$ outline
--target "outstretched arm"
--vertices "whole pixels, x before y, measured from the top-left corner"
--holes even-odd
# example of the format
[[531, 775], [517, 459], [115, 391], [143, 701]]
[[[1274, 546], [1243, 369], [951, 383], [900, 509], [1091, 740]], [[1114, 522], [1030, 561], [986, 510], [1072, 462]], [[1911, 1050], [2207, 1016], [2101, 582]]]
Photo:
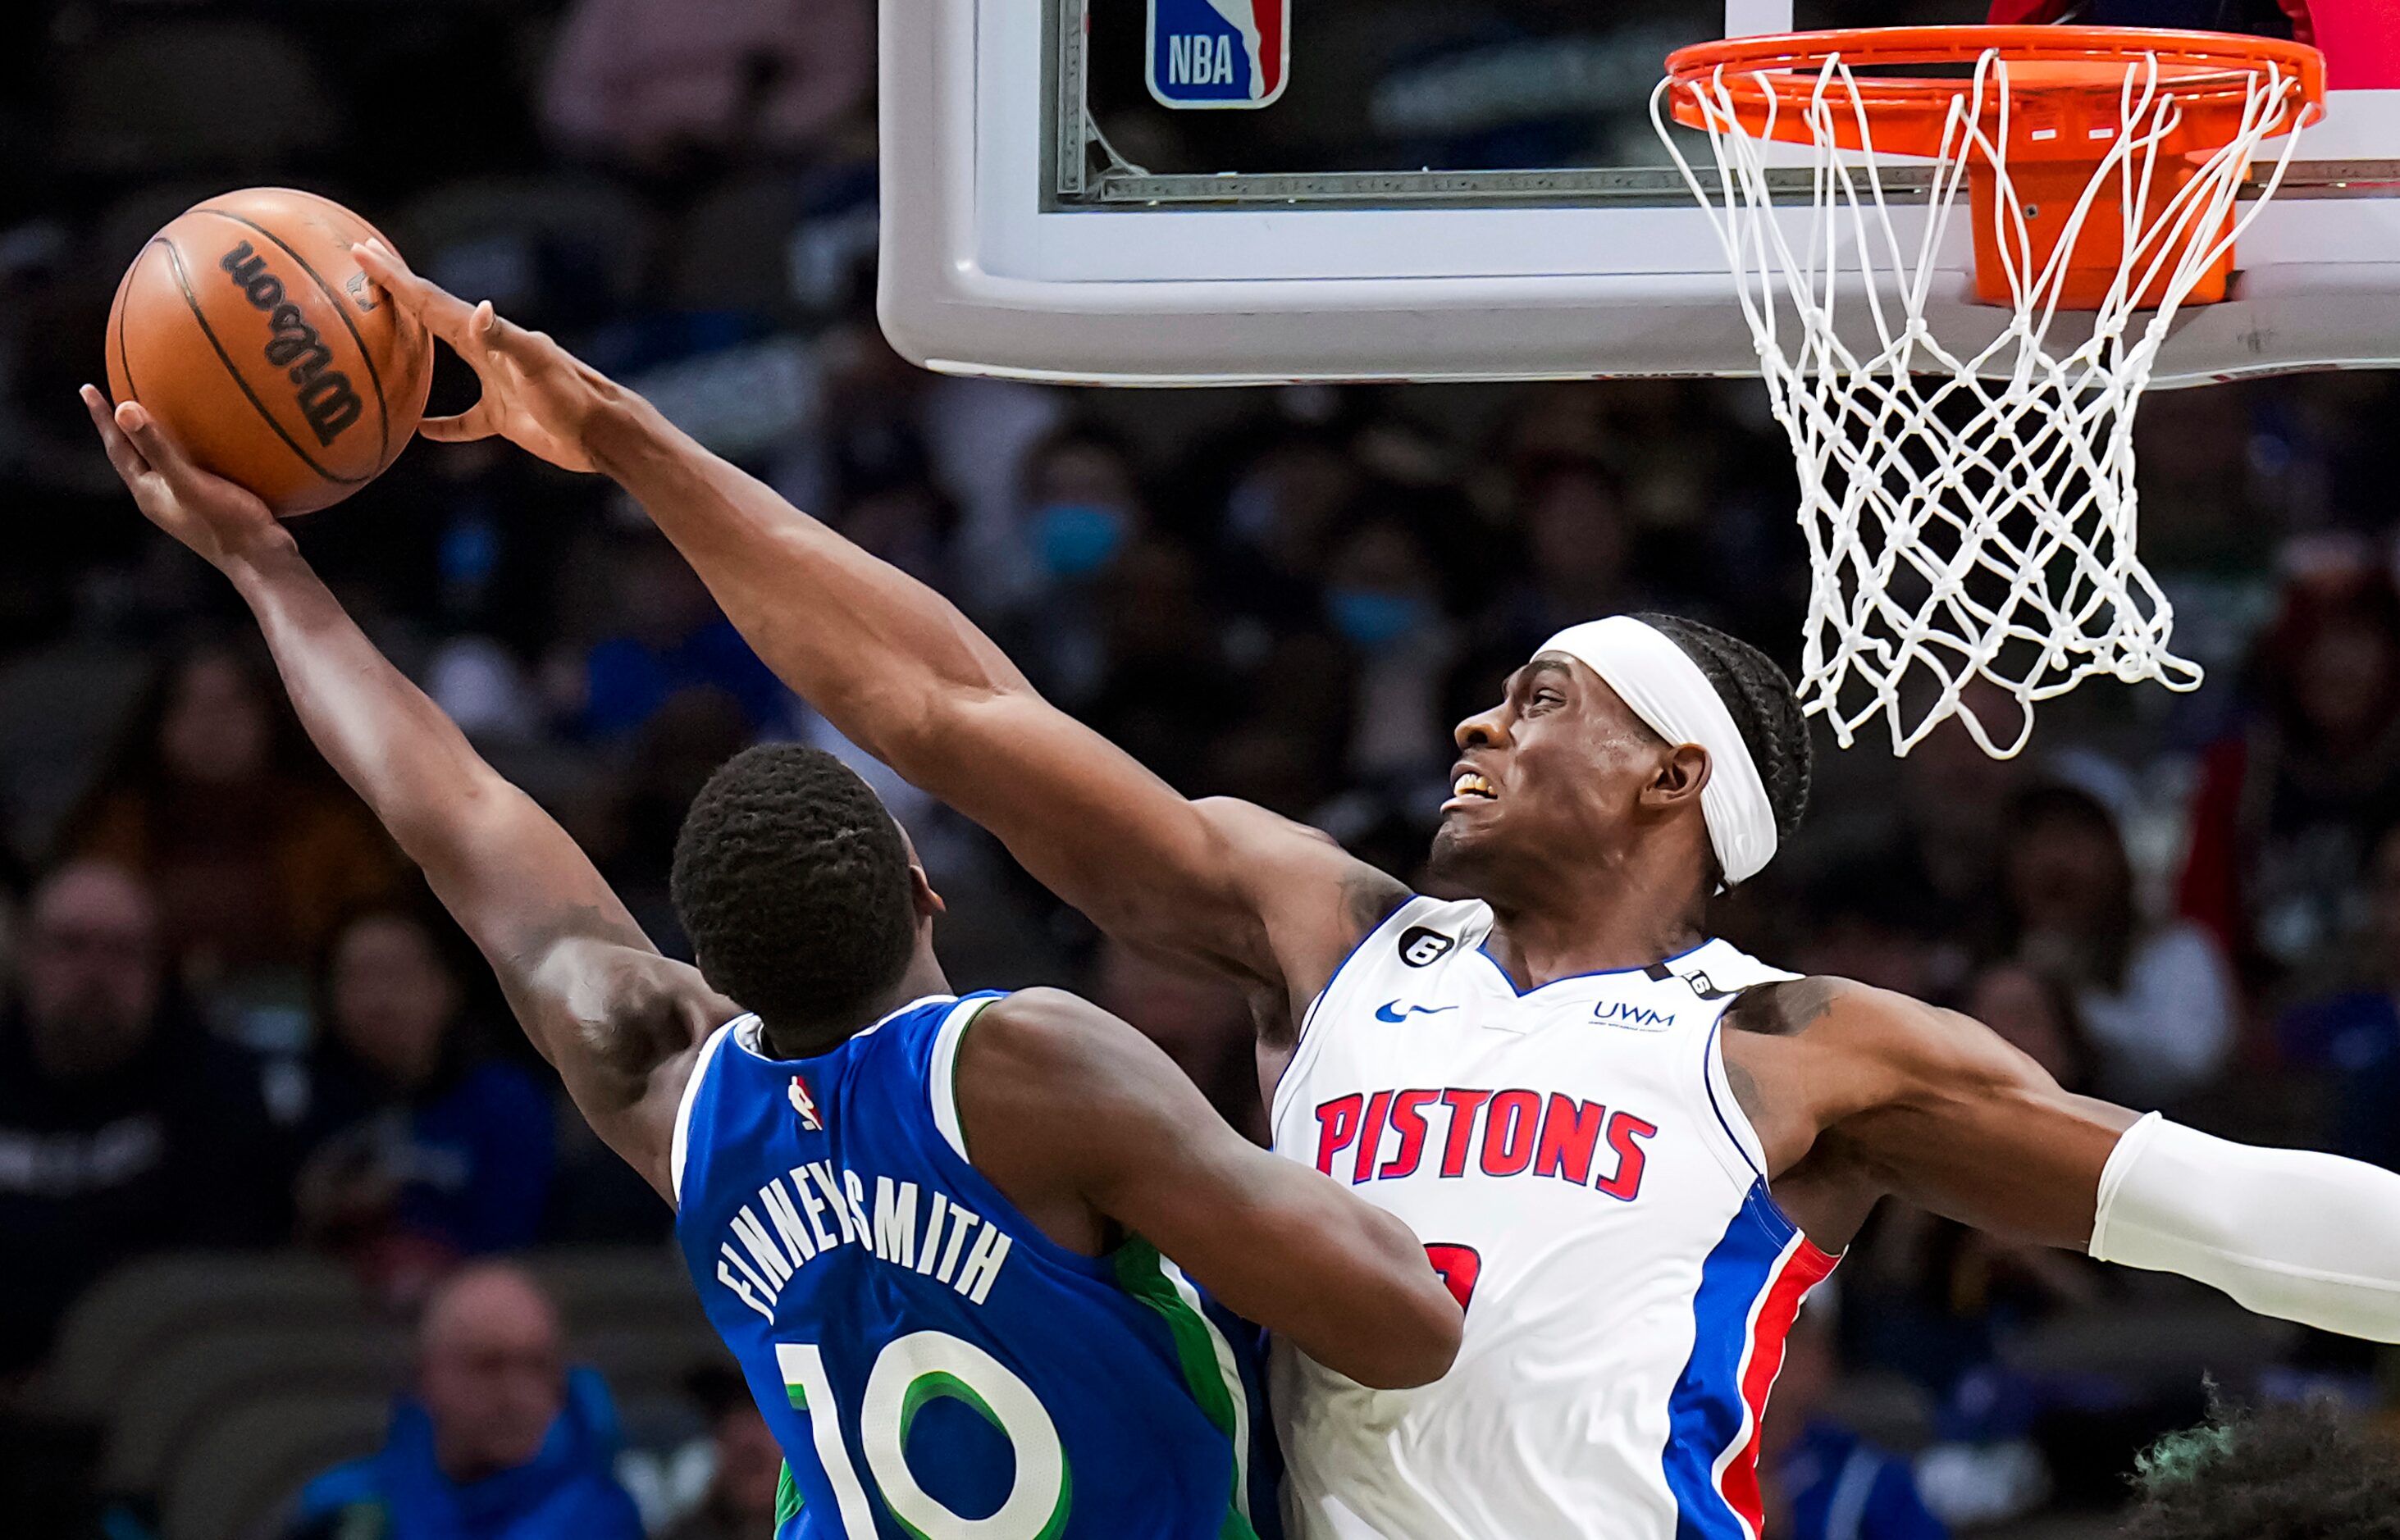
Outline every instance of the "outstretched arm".
[[249, 492], [198, 469], [138, 404], [109, 405], [89, 386], [83, 396], [111, 459], [146, 517], [225, 572], [253, 613], [303, 724], [320, 752], [382, 821], [494, 968], [518, 1017], [598, 1134], [664, 1194], [672, 1122], [701, 1037], [735, 1013], [687, 966], [661, 957], [572, 839], [526, 796], [486, 765], [443, 713], [382, 657], [306, 562], [290, 535]]
[[2036, 1062], [1970, 1018], [1892, 993], [1834, 980], [1805, 979], [1755, 991], [1737, 1005], [1725, 1043], [1728, 1076], [1766, 1144], [1780, 1197], [1789, 1184], [1805, 1225], [1812, 1207], [1842, 1239], [1877, 1195], [1890, 1192], [1967, 1224], [2144, 1269], [2175, 1272], [2222, 1289], [2251, 1310], [2372, 1340], [2400, 1342], [2400, 1175], [2327, 1154], [2241, 1145], [2062, 1089]]
[[1235, 1313], [1285, 1336], [1322, 1364], [1372, 1387], [1398, 1388], [1427, 1383], [1448, 1370], [1462, 1333], [1462, 1313], [1407, 1226], [1307, 1166], [1252, 1146], [1227, 1124], [1164, 1053], [1119, 1019], [1070, 993], [1036, 988], [991, 1004], [968, 1029], [960, 1050], [958, 1083], [961, 1124], [972, 1160], [1023, 1208], [1054, 1194], [1065, 1195], [1148, 1241]]
[[680, 550], [763, 661], [846, 735], [908, 780], [996, 833], [1036, 878], [1106, 930], [1138, 947], [1201, 962], [1289, 1001], [1312, 998], [1353, 944], [1405, 895], [1398, 884], [1346, 854], [1330, 838], [1244, 804], [1190, 802], [1111, 743], [1045, 702], [996, 646], [939, 593], [858, 549], [668, 424], [647, 402], [585, 366], [544, 335], [525, 332], [415, 277], [379, 248], [361, 247], [361, 264], [479, 372], [486, 393], [463, 417], [426, 422], [426, 436], [455, 441], [501, 434], [568, 470], [600, 470], [625, 486]]

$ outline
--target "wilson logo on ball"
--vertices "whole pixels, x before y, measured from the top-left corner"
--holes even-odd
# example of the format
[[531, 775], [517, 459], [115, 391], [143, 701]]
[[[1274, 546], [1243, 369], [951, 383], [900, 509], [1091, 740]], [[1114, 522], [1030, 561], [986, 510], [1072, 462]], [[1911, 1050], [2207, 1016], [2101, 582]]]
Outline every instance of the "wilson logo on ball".
[[269, 365], [287, 371], [287, 376], [297, 388], [296, 404], [320, 444], [328, 446], [362, 416], [363, 406], [346, 374], [330, 368], [334, 356], [297, 306], [288, 301], [283, 281], [266, 269], [266, 262], [246, 239], [221, 258], [221, 265], [252, 307], [267, 315], [271, 334], [264, 353]]

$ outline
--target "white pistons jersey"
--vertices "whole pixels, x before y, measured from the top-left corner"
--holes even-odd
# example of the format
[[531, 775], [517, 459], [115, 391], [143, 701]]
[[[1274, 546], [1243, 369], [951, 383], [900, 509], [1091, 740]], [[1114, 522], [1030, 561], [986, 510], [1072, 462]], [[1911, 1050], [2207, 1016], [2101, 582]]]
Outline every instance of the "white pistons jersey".
[[1802, 1297], [1834, 1267], [1768, 1197], [1760, 1144], [1727, 1087], [1718, 1041], [1719, 1018], [1740, 988], [1788, 976], [1716, 940], [1654, 967], [1565, 977], [1522, 994], [1481, 946], [1493, 925], [1486, 905], [1413, 898], [1361, 942], [1313, 1005], [1274, 1101], [1275, 1150], [1315, 1165], [1411, 1224], [1466, 1309], [1464, 1341], [1452, 1370], [1434, 1384], [1398, 1393], [1367, 1389], [1277, 1341], [1273, 1383], [1288, 1470], [1287, 1528], [1307, 1540], [1758, 1540], [1757, 1422]]

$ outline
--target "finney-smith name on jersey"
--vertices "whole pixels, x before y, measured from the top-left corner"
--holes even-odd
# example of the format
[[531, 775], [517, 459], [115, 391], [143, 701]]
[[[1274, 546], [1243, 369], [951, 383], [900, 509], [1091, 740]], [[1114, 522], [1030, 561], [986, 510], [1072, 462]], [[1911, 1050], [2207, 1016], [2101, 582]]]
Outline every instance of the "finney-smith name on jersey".
[[1011, 1249], [1010, 1234], [934, 1190], [920, 1225], [919, 1184], [877, 1176], [871, 1213], [863, 1179], [849, 1168], [837, 1169], [828, 1162], [815, 1160], [797, 1166], [759, 1187], [756, 1205], [743, 1205], [731, 1216], [714, 1275], [746, 1306], [770, 1320], [782, 1288], [807, 1263], [842, 1245], [865, 1245], [881, 1261], [936, 1278], [974, 1303], [983, 1304]]

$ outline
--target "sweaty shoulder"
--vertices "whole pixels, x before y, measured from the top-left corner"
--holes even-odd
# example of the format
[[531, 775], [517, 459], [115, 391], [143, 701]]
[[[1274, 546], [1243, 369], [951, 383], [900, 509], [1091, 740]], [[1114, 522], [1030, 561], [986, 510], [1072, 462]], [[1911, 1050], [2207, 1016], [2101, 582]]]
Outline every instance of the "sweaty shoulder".
[[2021, 1080], [2031, 1061], [1972, 1017], [1892, 991], [1836, 977], [1817, 975], [1766, 984], [1746, 991], [1725, 1015], [1725, 1059], [1728, 1082], [1773, 1155], [1779, 1143], [1806, 1151], [1820, 1133], [1862, 1112], [1934, 1098], [1950, 1098]]
[[961, 1045], [962, 1083], [970, 1068], [978, 1078], [1024, 1079], [1043, 1086], [1070, 1083], [1092, 1072], [1091, 1053], [1101, 1040], [1132, 1029], [1113, 1016], [1070, 991], [1054, 988], [1033, 988], [1014, 991], [995, 1001], [977, 1014]]
[[956, 1075], [960, 1125], [970, 1162], [1057, 1244], [1090, 1256], [1104, 1251], [1110, 1238], [1100, 1216], [1085, 1197], [1097, 1166], [1106, 1162], [1104, 1135], [1125, 1097], [1142, 1096], [1160, 1067], [1173, 1066], [1129, 1026], [1066, 990], [1031, 988], [996, 1001], [977, 1014], [961, 1039]]
[[1826, 1122], [1878, 1103], [1917, 1077], [1956, 1068], [1960, 1059], [1984, 1056], [1998, 1040], [1970, 1018], [1893, 991], [1826, 974], [1766, 983], [1745, 991], [1725, 1015], [1727, 1069], [1738, 1094], [1747, 1099], [1737, 1066], [1772, 1069], [1772, 1083], [1798, 1092]]
[[1830, 975], [1811, 975], [1766, 983], [1745, 991], [1725, 1016], [1727, 1026], [1740, 1032], [1808, 1042], [1811, 1048], [1889, 1065], [1895, 1069], [1931, 1067], [1985, 1054], [1997, 1039], [1972, 1018], [1895, 991]]

